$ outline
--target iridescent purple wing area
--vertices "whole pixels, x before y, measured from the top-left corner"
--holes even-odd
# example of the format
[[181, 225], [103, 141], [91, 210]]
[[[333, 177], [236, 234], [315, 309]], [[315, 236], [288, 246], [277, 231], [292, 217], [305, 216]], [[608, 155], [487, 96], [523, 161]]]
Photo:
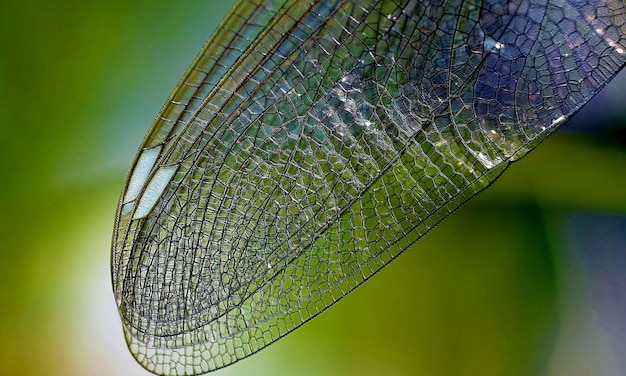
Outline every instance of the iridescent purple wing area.
[[119, 204], [112, 254], [113, 287], [129, 348], [140, 364], [154, 373], [166, 375], [196, 375], [224, 367], [267, 346], [328, 308], [374, 274], [465, 202], [492, 183], [511, 162], [523, 156], [553, 132], [592, 97], [623, 67], [626, 60], [626, 9], [623, 0], [407, 1], [268, 1], [240, 1], [205, 46], [160, 113], [136, 156]]

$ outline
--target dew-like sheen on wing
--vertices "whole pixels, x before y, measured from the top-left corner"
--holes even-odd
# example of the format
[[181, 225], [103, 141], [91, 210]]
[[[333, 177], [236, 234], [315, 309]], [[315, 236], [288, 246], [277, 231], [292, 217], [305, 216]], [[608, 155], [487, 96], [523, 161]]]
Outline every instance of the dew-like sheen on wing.
[[128, 346], [140, 365], [161, 375], [197, 375], [227, 366], [267, 346], [332, 305], [405, 250], [449, 214], [494, 181], [510, 163], [522, 157], [565, 122], [624, 66], [626, 59], [626, 4], [621, 0], [505, 0], [374, 1], [251, 0], [238, 2], [200, 53], [159, 114], [137, 154], [120, 199], [113, 242], [112, 263], [113, 286]]

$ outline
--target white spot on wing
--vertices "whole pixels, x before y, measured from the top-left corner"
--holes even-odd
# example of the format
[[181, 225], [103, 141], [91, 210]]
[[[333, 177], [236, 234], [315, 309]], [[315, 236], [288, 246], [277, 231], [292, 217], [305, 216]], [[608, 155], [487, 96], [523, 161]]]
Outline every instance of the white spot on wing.
[[481, 152], [477, 152], [473, 150], [469, 150], [483, 166], [489, 169], [490, 169], [502, 163], [502, 159], [498, 157], [494, 158], [490, 158], [490, 157]]
[[486, 51], [493, 52], [495, 52], [495, 50], [500, 50], [504, 48], [505, 44], [494, 39], [490, 37], [486, 37], [484, 41], [484, 46]]
[[557, 125], [565, 120], [565, 115], [564, 117], [563, 115], [553, 120], [551, 125], [553, 126]]
[[151, 149], [145, 150], [141, 153], [133, 171], [128, 186], [128, 188], [124, 197], [124, 203], [127, 203], [136, 199], [143, 186], [144, 186], [147, 178], [160, 152], [161, 147], [157, 147]]
[[176, 166], [168, 166], [159, 168], [145, 189], [132, 219], [139, 219], [148, 215], [154, 206], [156, 202], [162, 194], [170, 181], [177, 168]]

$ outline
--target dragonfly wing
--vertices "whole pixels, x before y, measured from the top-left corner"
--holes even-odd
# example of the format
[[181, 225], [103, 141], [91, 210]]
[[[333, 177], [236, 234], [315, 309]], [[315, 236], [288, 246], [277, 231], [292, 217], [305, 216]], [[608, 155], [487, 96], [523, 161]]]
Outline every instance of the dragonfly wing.
[[604, 86], [625, 63], [626, 11], [623, 1], [562, 0], [558, 2], [512, 1], [263, 1], [239, 2], [200, 54], [159, 115], [136, 158], [120, 202], [113, 245], [112, 266], [113, 285], [129, 348], [140, 364], [154, 373], [195, 375], [224, 367], [265, 347], [329, 307], [383, 267], [463, 203], [493, 182], [513, 160], [519, 159], [550, 134]]

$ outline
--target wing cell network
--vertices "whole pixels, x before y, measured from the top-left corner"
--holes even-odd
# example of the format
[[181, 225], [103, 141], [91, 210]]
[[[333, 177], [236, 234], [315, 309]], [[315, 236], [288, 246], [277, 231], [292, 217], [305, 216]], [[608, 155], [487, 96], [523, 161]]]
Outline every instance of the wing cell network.
[[267, 346], [320, 313], [370, 277], [456, 209], [495, 180], [509, 164], [525, 155], [596, 94], [626, 62], [626, 5], [620, 0], [440, 0], [434, 1], [256, 0], [238, 2], [201, 52], [160, 113], [139, 150], [120, 200], [112, 251], [113, 287], [129, 348], [142, 367], [161, 375], [196, 375], [224, 367]]

